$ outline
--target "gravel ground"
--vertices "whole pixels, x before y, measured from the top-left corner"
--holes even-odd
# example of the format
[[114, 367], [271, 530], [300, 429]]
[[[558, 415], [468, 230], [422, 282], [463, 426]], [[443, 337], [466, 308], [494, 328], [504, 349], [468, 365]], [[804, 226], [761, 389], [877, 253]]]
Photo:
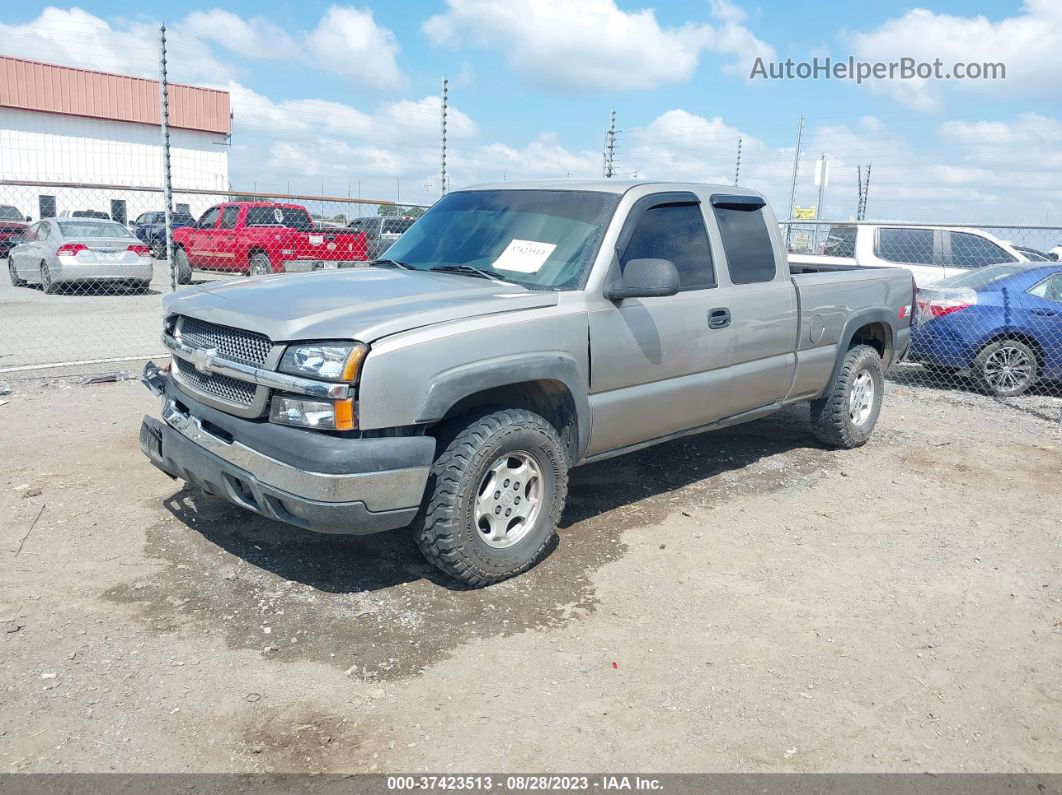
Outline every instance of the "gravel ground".
[[1062, 771], [1062, 435], [1057, 400], [1033, 396], [1008, 408], [979, 395], [920, 386], [915, 371], [890, 388], [878, 430], [868, 446], [848, 453], [824, 450], [812, 440], [804, 406], [752, 424], [672, 443], [576, 470], [557, 545], [543, 563], [522, 577], [485, 590], [463, 591], [433, 572], [402, 531], [365, 538], [317, 536], [265, 521], [172, 482], [145, 462], [136, 445], [140, 415], [158, 408], [140, 384], [19, 383], [0, 410], [3, 465], [0, 475], [0, 770], [9, 771], [557, 771], [598, 770], [770, 772]]

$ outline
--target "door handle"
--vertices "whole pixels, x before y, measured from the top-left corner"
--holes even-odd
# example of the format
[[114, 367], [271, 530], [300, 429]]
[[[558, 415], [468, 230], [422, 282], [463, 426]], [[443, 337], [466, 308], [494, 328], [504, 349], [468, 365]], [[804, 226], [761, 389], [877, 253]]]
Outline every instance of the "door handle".
[[708, 313], [708, 325], [710, 329], [721, 329], [729, 326], [731, 321], [731, 316], [730, 311], [726, 308], [713, 308]]

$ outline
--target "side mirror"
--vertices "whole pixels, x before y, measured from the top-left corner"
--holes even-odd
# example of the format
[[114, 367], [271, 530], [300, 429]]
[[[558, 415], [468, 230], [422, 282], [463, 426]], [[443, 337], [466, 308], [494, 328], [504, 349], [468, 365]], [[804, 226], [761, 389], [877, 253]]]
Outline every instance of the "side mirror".
[[605, 289], [605, 298], [616, 301], [628, 298], [657, 297], [674, 295], [679, 291], [680, 277], [677, 269], [671, 261], [657, 258], [632, 259], [626, 264], [622, 277]]
[[26, 222], [30, 222], [32, 221], [31, 216], [28, 215], [24, 217]]

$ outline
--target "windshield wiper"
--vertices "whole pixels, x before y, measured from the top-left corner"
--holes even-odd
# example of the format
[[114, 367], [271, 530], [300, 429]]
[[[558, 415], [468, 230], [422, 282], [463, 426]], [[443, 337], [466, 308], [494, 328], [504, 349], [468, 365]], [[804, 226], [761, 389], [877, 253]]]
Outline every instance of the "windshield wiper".
[[503, 276], [498, 273], [466, 264], [454, 264], [452, 265], [441, 265], [430, 268], [431, 271], [442, 272], [460, 273], [477, 276], [488, 280], [515, 283], [514, 281]]
[[404, 262], [393, 259], [379, 259], [369, 262], [370, 266], [388, 265], [392, 265], [400, 269], [409, 270], [415, 270], [414, 266]]

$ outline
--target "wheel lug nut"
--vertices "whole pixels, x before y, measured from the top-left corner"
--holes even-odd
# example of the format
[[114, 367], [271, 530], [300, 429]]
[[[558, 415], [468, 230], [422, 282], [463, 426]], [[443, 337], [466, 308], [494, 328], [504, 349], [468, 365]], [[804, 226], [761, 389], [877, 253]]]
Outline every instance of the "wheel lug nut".
[[514, 489], [518, 489], [520, 485], [519, 482], [514, 482], [513, 487]]
[[511, 509], [507, 509], [505, 512], [505, 514], [507, 517], [511, 515]]
[[508, 487], [510, 484], [510, 480], [506, 479], [505, 478], [503, 486]]
[[496, 499], [500, 498], [500, 491], [496, 491], [494, 495], [495, 500]]
[[515, 504], [520, 504], [521, 500], [521, 498], [520, 497], [516, 497], [515, 500]]
[[501, 509], [500, 506], [496, 506], [494, 510], [495, 514], [500, 514]]

